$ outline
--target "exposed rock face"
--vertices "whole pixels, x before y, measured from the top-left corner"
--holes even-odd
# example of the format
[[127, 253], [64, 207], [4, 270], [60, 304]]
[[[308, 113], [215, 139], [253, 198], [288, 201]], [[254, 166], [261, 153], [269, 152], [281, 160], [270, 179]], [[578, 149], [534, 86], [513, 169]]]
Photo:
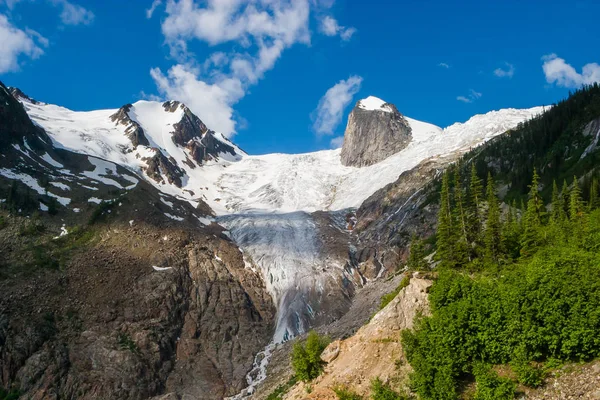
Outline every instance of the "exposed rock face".
[[[246, 384], [245, 376], [252, 366], [254, 354], [263, 348], [271, 338], [274, 309], [260, 277], [245, 266], [240, 252], [234, 244], [213, 236], [170, 229], [159, 231], [151, 227], [126, 224], [99, 231], [101, 241], [75, 255], [63, 271], [39, 273], [29, 280], [12, 278], [0, 281], [0, 381], [0, 387], [16, 386], [25, 398], [140, 399], [170, 393], [177, 399], [185, 395], [200, 399], [219, 399], [236, 393]], [[151, 265], [169, 269], [155, 271]]]
[[[0, 387], [17, 391], [23, 399], [109, 399], [141, 400], [156, 396], [174, 399], [188, 398], [214, 400], [238, 393], [246, 384], [246, 375], [253, 367], [254, 356], [272, 339], [275, 309], [259, 273], [248, 267], [239, 248], [225, 236], [216, 224], [198, 223], [199, 213], [188, 203], [162, 193], [145, 181], [135, 178], [132, 172], [107, 161], [53, 147], [50, 138], [30, 120], [23, 107], [0, 81], [0, 198], [5, 199], [6, 190], [16, 182], [17, 195], [25, 193], [34, 206], [15, 212], [0, 208]], [[49, 195], [62, 200], [55, 217], [44, 211], [34, 218], [25, 216], [48, 203]], [[43, 180], [55, 182], [42, 193], [24, 187], [26, 183], [43, 185]], [[97, 205], [88, 201], [93, 195], [99, 199], [119, 199]], [[34, 233], [19, 234], [24, 226], [38, 226]], [[200, 201], [197, 208], [213, 213], [206, 204]], [[159, 156], [156, 169], [165, 168]], [[15, 178], [28, 177], [25, 183]]]
[[163, 155], [158, 149], [155, 149], [155, 155], [144, 159], [146, 161], [147, 167], [143, 169], [149, 177], [160, 183], [165, 183], [163, 177], [166, 177], [168, 183], [173, 184], [178, 187], [181, 187], [182, 183], [181, 179], [184, 175], [184, 171], [178, 167], [176, 161]]
[[[428, 314], [429, 306], [427, 293], [432, 281], [413, 276], [409, 285], [405, 288], [382, 310], [375, 315], [370, 322], [358, 330], [355, 335], [347, 339], [334, 341], [325, 350], [322, 357], [328, 363], [323, 374], [311, 382], [311, 390], [308, 395], [304, 384], [300, 383], [291, 389], [283, 398], [288, 400], [311, 399], [338, 399], [332, 389], [340, 385], [345, 386], [368, 399], [372, 379], [377, 378], [390, 382], [398, 389], [403, 391], [403, 385], [411, 369], [406, 362], [400, 341], [400, 331], [412, 328], [415, 318], [419, 313]], [[395, 361], [399, 359], [405, 361], [400, 366]]]
[[131, 141], [134, 149], [139, 145], [149, 146], [149, 142], [144, 134], [142, 127], [135, 121], [130, 118], [128, 114], [132, 107], [131, 103], [123, 106], [114, 114], [110, 117], [113, 122], [127, 126], [126, 130], [126, 134]]
[[344, 142], [341, 153], [341, 160], [343, 165], [360, 167], [375, 164], [404, 149], [409, 143], [411, 139], [411, 128], [408, 122], [398, 111], [394, 105], [373, 97], [369, 97], [358, 102], [350, 114], [344, 136]]

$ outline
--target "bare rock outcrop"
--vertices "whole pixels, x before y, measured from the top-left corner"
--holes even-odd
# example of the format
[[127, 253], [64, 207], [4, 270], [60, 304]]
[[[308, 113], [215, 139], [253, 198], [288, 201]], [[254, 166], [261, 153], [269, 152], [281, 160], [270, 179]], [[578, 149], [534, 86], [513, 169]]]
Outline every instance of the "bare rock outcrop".
[[322, 355], [329, 361], [323, 374], [311, 383], [310, 395], [302, 383], [295, 385], [284, 398], [288, 400], [313, 399], [337, 399], [332, 389], [339, 386], [347, 387], [361, 395], [369, 395], [371, 380], [378, 378], [393, 385], [396, 389], [403, 390], [411, 368], [405, 360], [400, 341], [400, 331], [413, 328], [415, 317], [420, 313], [425, 314], [429, 313], [428, 290], [432, 283], [430, 280], [414, 276], [410, 281], [410, 284], [405, 288], [382, 310], [373, 317], [370, 322], [358, 330], [356, 334], [347, 339], [332, 342]]
[[[246, 385], [245, 375], [252, 367], [254, 354], [263, 349], [271, 337], [275, 310], [260, 276], [246, 267], [241, 252], [233, 243], [208, 233], [165, 228], [160, 231], [150, 226], [125, 224], [96, 229], [96, 239], [74, 255], [61, 272], [39, 271], [28, 279], [13, 277], [0, 281], [0, 359], [0, 387], [13, 388], [29, 399], [77, 398], [82, 399], [146, 399], [157, 395], [166, 398], [220, 399], [236, 393]], [[12, 241], [10, 253], [5, 256], [17, 257], [19, 242]], [[12, 230], [12, 225], [2, 231]]]
[[362, 167], [377, 163], [402, 150], [409, 144], [412, 137], [412, 130], [408, 122], [397, 109], [394, 105], [371, 96], [358, 102], [350, 114], [344, 136], [344, 141], [341, 153], [341, 161], [343, 165], [348, 166]]

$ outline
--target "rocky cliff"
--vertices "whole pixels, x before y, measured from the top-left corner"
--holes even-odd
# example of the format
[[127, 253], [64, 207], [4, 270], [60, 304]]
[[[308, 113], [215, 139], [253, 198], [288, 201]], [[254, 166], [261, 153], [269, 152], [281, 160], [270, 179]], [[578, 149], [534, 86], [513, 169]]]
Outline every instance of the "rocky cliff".
[[371, 96], [358, 102], [350, 114], [344, 136], [344, 141], [341, 153], [341, 160], [343, 165], [361, 167], [375, 164], [404, 149], [409, 143], [411, 139], [411, 128], [408, 122], [399, 112], [394, 105]]
[[246, 384], [246, 374], [253, 368], [254, 356], [268, 344], [273, 334], [275, 308], [260, 275], [235, 244], [206, 216], [212, 212], [201, 200], [197, 207], [161, 192], [132, 172], [105, 160], [53, 147], [51, 139], [29, 119], [22, 105], [0, 84], [0, 270], [0, 388], [28, 399], [143, 399], [168, 394], [173, 400], [186, 396], [216, 400], [239, 392]]

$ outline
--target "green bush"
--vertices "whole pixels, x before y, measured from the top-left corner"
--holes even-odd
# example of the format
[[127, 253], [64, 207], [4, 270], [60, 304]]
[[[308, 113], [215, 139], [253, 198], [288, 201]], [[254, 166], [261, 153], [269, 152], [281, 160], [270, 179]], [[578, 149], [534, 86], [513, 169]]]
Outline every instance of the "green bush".
[[42, 234], [46, 231], [46, 227], [37, 217], [33, 217], [21, 225], [19, 232], [19, 236], [37, 236]]
[[0, 229], [3, 229], [7, 224], [4, 216], [0, 215]]
[[88, 225], [92, 225], [101, 222], [105, 221], [109, 213], [114, 207], [117, 204], [118, 200], [111, 201], [104, 201], [97, 205], [88, 220]]
[[339, 386], [332, 389], [336, 394], [339, 400], [363, 400], [363, 397], [357, 394], [349, 389], [344, 387]]
[[47, 205], [48, 209], [48, 214], [52, 215], [56, 215], [58, 211], [58, 203], [57, 199], [53, 197], [49, 197]]
[[122, 350], [128, 350], [135, 354], [139, 354], [139, 349], [136, 344], [132, 339], [130, 335], [126, 333], [120, 333], [118, 336], [118, 340], [119, 348]]
[[307, 382], [319, 376], [322, 371], [325, 364], [321, 359], [320, 356], [323, 351], [327, 346], [329, 342], [327, 338], [319, 336], [315, 331], [311, 331], [304, 343], [296, 342], [293, 347], [292, 356], [292, 365], [297, 379]]
[[12, 389], [9, 391], [5, 390], [7, 389], [0, 388], [0, 400], [18, 400], [20, 396], [20, 391], [16, 389]]
[[278, 386], [272, 393], [267, 396], [266, 400], [277, 400], [282, 399], [285, 394], [290, 390], [290, 388], [296, 384], [297, 380], [296, 376], [292, 376], [286, 383]]
[[474, 400], [509, 400], [514, 399], [516, 386], [514, 382], [507, 378], [500, 378], [495, 372], [491, 370], [489, 366], [479, 364], [474, 369], [474, 373], [477, 383], [476, 392], [474, 396]]
[[380, 301], [379, 310], [383, 309], [386, 306], [396, 297], [403, 288], [407, 287], [410, 283], [410, 277], [409, 275], [405, 275], [395, 290], [383, 296], [382, 297]]
[[585, 360], [600, 356], [600, 254], [585, 251], [569, 246], [549, 246], [530, 259], [505, 269], [500, 276], [479, 275], [474, 278], [455, 271], [442, 271], [430, 291], [432, 315], [416, 321], [415, 330], [403, 332], [402, 339], [408, 360], [415, 370], [410, 381], [423, 399], [456, 399], [458, 395], [458, 383], [461, 377], [472, 373], [473, 363], [480, 359], [490, 364], [516, 364], [515, 371], [523, 383], [534, 386], [542, 382], [541, 372], [529, 367], [527, 362], [552, 358], [563, 360]]
[[391, 389], [391, 388], [388, 384], [384, 384], [378, 377], [371, 382], [371, 389], [372, 393], [371, 396], [372, 400], [407, 400], [410, 399], [406, 396], [398, 393]]
[[516, 374], [519, 382], [526, 386], [535, 388], [540, 386], [543, 382], [544, 373], [542, 369], [537, 367], [532, 366], [529, 362], [522, 360], [517, 361], [513, 361], [511, 364], [512, 369]]

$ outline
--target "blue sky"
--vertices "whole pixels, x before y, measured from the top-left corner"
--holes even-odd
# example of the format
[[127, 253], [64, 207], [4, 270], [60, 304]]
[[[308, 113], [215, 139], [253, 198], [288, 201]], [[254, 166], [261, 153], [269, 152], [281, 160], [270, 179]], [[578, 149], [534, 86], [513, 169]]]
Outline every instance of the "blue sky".
[[17, 86], [35, 98], [77, 110], [113, 108], [138, 100], [175, 98], [185, 102], [213, 129], [223, 131], [250, 153], [286, 152], [293, 153], [328, 148], [343, 134], [347, 115], [356, 101], [371, 94], [395, 104], [405, 115], [444, 127], [478, 113], [506, 107], [529, 107], [554, 103], [582, 84], [600, 81], [600, 30], [595, 28], [600, 10], [600, 1], [561, 1], [555, 0], [450, 2], [439, 0], [370, 2], [343, 0], [162, 0], [133, 1], [101, 0], [0, 0], [0, 79], [8, 85]]

